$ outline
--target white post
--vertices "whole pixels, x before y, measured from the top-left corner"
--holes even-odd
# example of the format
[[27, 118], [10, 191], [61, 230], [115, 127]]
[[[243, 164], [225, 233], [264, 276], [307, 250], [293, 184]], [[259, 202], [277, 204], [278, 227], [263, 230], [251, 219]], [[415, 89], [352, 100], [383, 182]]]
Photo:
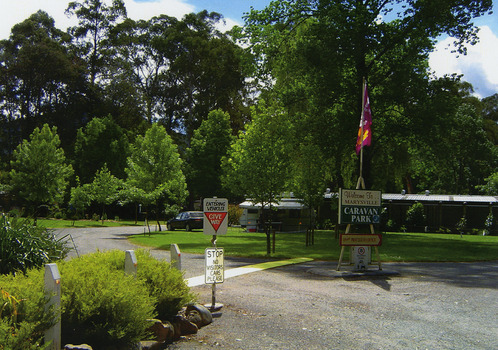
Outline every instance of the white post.
[[136, 276], [137, 272], [137, 267], [138, 265], [134, 250], [127, 250], [125, 253], [125, 273], [127, 274], [131, 274]]
[[170, 248], [170, 252], [171, 258], [170, 257], [171, 265], [171, 266], [179, 270], [181, 270], [181, 253], [179, 248], [177, 244], [171, 244]]
[[55, 263], [45, 264], [45, 273], [44, 277], [45, 287], [45, 291], [51, 296], [46, 306], [47, 309], [53, 307], [55, 312], [55, 318], [56, 322], [54, 326], [53, 326], [45, 332], [45, 342], [50, 344], [48, 349], [53, 350], [61, 350], [61, 323], [60, 319], [61, 291], [61, 277], [57, 266]]

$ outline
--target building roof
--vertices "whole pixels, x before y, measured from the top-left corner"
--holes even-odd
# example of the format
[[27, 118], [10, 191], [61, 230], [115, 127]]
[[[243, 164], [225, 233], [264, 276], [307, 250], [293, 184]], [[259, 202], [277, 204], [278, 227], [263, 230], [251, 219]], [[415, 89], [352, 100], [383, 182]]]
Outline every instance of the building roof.
[[[277, 203], [279, 204], [273, 204], [272, 206], [277, 209], [298, 209], [298, 210], [307, 208], [303, 204], [296, 199], [294, 198], [283, 198]], [[255, 203], [249, 199], [240, 204], [239, 207], [243, 208], [244, 209], [258, 209], [262, 208], [260, 203]], [[265, 207], [268, 208], [268, 205]]]
[[456, 204], [471, 203], [478, 203], [497, 204], [498, 200], [495, 196], [475, 195], [442, 195], [420, 194], [400, 194], [384, 193], [381, 198], [385, 201], [390, 201], [431, 202], [452, 203]]
[[[450, 205], [460, 205], [467, 203], [470, 205], [475, 204], [498, 205], [498, 198], [493, 196], [479, 195], [451, 195], [429, 194], [413, 194], [391, 193], [382, 193], [382, 201], [407, 202], [411, 203], [416, 202], [440, 203]], [[273, 207], [277, 209], [296, 209], [298, 210], [308, 208], [296, 198], [281, 198], [278, 204], [273, 204]], [[261, 203], [255, 203], [249, 199], [238, 205], [244, 209], [261, 209]], [[324, 198], [328, 199], [333, 198], [338, 198], [338, 193], [332, 193], [334, 192], [324, 194]]]

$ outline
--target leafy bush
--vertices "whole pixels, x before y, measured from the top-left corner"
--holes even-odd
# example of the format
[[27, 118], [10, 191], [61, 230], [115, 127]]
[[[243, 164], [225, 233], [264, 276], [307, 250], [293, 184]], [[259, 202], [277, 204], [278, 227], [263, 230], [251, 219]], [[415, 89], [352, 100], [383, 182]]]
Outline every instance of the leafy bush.
[[25, 272], [29, 269], [43, 266], [44, 264], [65, 258], [70, 249], [62, 239], [56, 239], [52, 232], [42, 227], [34, 226], [24, 219], [2, 215], [0, 218], [0, 274], [6, 274], [16, 272]]
[[0, 318], [0, 348], [3, 350], [15, 350], [19, 349], [28, 350], [35, 350], [46, 349], [49, 345], [42, 345], [42, 339], [34, 339], [33, 335], [35, 332], [35, 325], [27, 322], [21, 322], [15, 325], [14, 325], [4, 318]]
[[[164, 320], [170, 320], [185, 305], [195, 300], [195, 295], [191, 293], [189, 288], [185, 282], [182, 272], [171, 267], [171, 264], [166, 261], [160, 261], [156, 259], [147, 251], [142, 249], [135, 252], [138, 264], [137, 271], [137, 275], [138, 279], [144, 282], [150, 296], [156, 300], [155, 311], [157, 318]], [[93, 264], [100, 266], [105, 266], [112, 270], [124, 271], [124, 255], [122, 251], [111, 251], [101, 252], [90, 255]]]
[[25, 273], [27, 274], [5, 275], [0, 276], [0, 284], [1, 294], [0, 301], [1, 305], [0, 310], [0, 348], [5, 350], [24, 349], [43, 349], [47, 347], [43, 345], [44, 332], [53, 325], [53, 321], [55, 318], [54, 310], [46, 310], [45, 306], [48, 299], [44, 291], [43, 282], [43, 270], [30, 270]]
[[243, 209], [241, 208], [237, 205], [229, 204], [228, 213], [228, 223], [230, 226], [239, 225], [240, 223], [240, 217], [241, 217], [243, 213]]
[[385, 225], [385, 229], [388, 231], [394, 232], [398, 230], [398, 226], [394, 220], [390, 219], [388, 219]]
[[493, 223], [494, 219], [492, 213], [490, 213], [487, 217], [484, 224], [485, 228], [483, 235], [487, 235], [491, 234], [493, 227]]
[[422, 227], [426, 225], [426, 219], [424, 207], [422, 203], [417, 202], [412, 205], [407, 211], [406, 216], [406, 222], [408, 226], [412, 229], [416, 228], [417, 227]]
[[149, 295], [148, 290], [143, 280], [125, 274], [123, 269], [116, 269], [117, 265], [112, 258], [118, 253], [124, 261], [123, 252], [113, 252], [105, 253], [98, 252], [64, 262], [60, 266], [62, 282], [62, 329], [63, 343], [86, 343], [95, 348], [101, 348], [109, 346], [128, 346], [146, 338], [149, 325], [146, 320], [154, 317], [155, 298]]
[[184, 280], [182, 272], [171, 267], [170, 263], [164, 261], [160, 261], [151, 256], [150, 252], [143, 250], [138, 250], [136, 253], [138, 263], [137, 272], [138, 278], [144, 281], [149, 291], [150, 295], [157, 299], [156, 307], [157, 317], [162, 320], [170, 320], [184, 306], [189, 303], [195, 301], [196, 297], [190, 290]]
[[[138, 273], [136, 277], [124, 274], [124, 253], [120, 251], [98, 252], [58, 263], [61, 276], [61, 289], [62, 304], [61, 309], [62, 337], [63, 343], [87, 343], [95, 349], [110, 347], [127, 347], [147, 338], [150, 324], [146, 321], [159, 315], [163, 319], [168, 319], [177, 314], [181, 307], [195, 299], [185, 282], [181, 272], [172, 268], [168, 262], [155, 260], [149, 252], [141, 250], [136, 252], [138, 263]], [[54, 319], [53, 310], [44, 310], [47, 299], [43, 287], [43, 268], [16, 275], [0, 275], [0, 290], [4, 291], [0, 301], [0, 349], [41, 349], [44, 331], [50, 327]]]
[[466, 228], [467, 226], [467, 220], [464, 215], [463, 217], [461, 217], [459, 221], [456, 223], [455, 227], [460, 234], [462, 234]]

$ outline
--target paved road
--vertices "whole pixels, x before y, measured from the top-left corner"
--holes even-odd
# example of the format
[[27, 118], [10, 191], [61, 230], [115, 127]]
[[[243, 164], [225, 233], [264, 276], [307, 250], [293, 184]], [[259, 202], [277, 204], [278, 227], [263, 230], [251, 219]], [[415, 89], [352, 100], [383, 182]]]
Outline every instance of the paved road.
[[[75, 257], [79, 255], [90, 253], [98, 250], [102, 251], [116, 249], [123, 251], [144, 248], [128, 242], [127, 238], [132, 235], [144, 234], [146, 227], [140, 226], [134, 226], [132, 227], [91, 228], [68, 228], [55, 230], [55, 234], [59, 237], [68, 236], [69, 245], [77, 247], [70, 252], [69, 257]], [[194, 277], [204, 274], [204, 255], [182, 253], [182, 268], [186, 278]], [[232, 258], [225, 258], [225, 265], [226, 269], [266, 261], [262, 259]], [[151, 254], [158, 259], [164, 259], [170, 262], [170, 252], [157, 249], [150, 249]]]
[[[345, 271], [337, 274], [335, 262], [314, 261], [306, 263], [272, 269], [228, 279], [217, 288], [217, 302], [225, 304], [212, 324], [201, 329], [198, 334], [171, 345], [168, 349], [204, 349], [208, 348], [241, 349], [427, 349], [498, 349], [498, 261], [481, 263], [409, 263], [383, 264], [385, 275], [364, 276]], [[134, 249], [125, 239], [128, 235], [143, 233], [143, 228], [115, 228], [109, 229], [76, 229], [63, 231], [72, 234], [80, 254], [99, 249]], [[203, 274], [203, 256], [184, 254], [182, 263], [187, 277]], [[211, 302], [211, 286], [199, 286], [192, 289], [199, 294], [199, 302]], [[227, 268], [255, 262], [247, 259], [226, 259]], [[152, 251], [155, 256], [169, 258], [169, 252]]]

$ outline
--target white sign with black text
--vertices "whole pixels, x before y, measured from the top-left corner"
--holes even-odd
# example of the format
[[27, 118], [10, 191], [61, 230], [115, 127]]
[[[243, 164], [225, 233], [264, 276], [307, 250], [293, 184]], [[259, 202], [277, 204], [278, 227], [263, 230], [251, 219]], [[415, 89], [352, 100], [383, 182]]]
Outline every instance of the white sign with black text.
[[205, 284], [216, 284], [224, 282], [224, 248], [205, 248]]

